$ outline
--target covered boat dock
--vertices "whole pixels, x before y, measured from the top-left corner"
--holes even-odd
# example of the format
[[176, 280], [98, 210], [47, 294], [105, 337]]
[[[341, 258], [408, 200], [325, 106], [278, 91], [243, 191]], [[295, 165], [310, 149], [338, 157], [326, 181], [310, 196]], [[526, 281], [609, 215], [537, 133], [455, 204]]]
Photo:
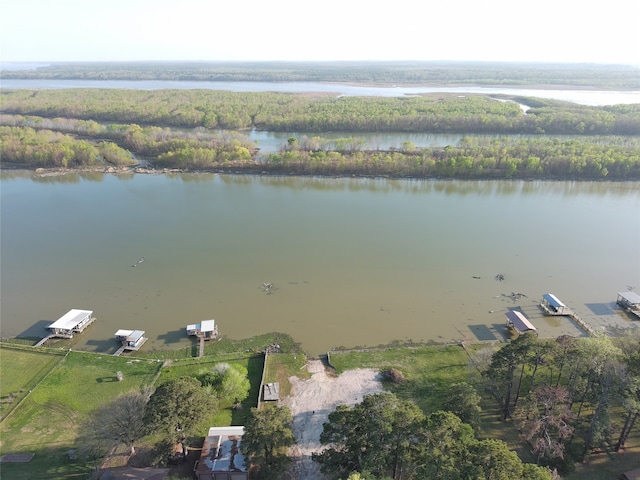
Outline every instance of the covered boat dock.
[[627, 311], [632, 314], [640, 318], [640, 295], [634, 292], [629, 291], [629, 292], [618, 292], [616, 303], [622, 307]]
[[137, 330], [128, 330], [120, 329], [115, 334], [116, 339], [122, 342], [122, 346], [114, 353], [114, 356], [119, 356], [125, 351], [138, 351], [147, 340], [147, 337], [144, 337], [145, 331]]
[[48, 340], [52, 338], [64, 338], [71, 339], [77, 333], [82, 333], [90, 324], [94, 322], [93, 311], [77, 309], [70, 309], [67, 313], [51, 324], [49, 325], [48, 329], [51, 333], [38, 342], [35, 346], [41, 346]]
[[531, 331], [537, 334], [537, 330], [536, 328], [520, 311], [510, 310], [505, 313], [507, 319], [506, 326], [513, 328], [518, 334], [522, 334]]
[[204, 320], [197, 324], [188, 325], [186, 328], [188, 335], [193, 336], [207, 340], [217, 338], [218, 334], [218, 329], [214, 319], [209, 320]]
[[218, 339], [218, 328], [214, 319], [200, 321], [202, 323], [188, 325], [186, 329], [188, 336], [196, 336], [199, 340], [199, 357], [204, 357], [204, 342], [207, 340]]
[[543, 297], [542, 301], [540, 305], [544, 312], [550, 315], [569, 315], [572, 313], [570, 309], [554, 295], [550, 293], [545, 293]]

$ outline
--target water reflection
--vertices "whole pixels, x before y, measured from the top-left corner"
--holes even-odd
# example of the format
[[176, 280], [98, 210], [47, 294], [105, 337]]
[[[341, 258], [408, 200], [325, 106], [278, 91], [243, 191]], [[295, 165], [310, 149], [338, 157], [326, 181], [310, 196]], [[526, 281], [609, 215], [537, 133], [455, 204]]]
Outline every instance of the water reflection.
[[436, 192], [448, 195], [478, 195], [482, 196], [503, 195], [538, 195], [542, 193], [560, 193], [564, 197], [574, 197], [585, 193], [598, 195], [617, 196], [626, 196], [629, 192], [638, 190], [638, 182], [577, 181], [473, 180], [407, 179], [353, 177], [328, 177], [312, 176], [223, 174], [209, 173], [175, 173], [141, 174], [114, 174], [99, 172], [56, 172], [44, 174], [25, 170], [1, 170], [0, 179], [4, 181], [28, 179], [36, 183], [47, 184], [77, 184], [83, 182], [103, 182], [107, 177], [121, 181], [134, 182], [136, 177], [161, 176], [171, 182], [177, 181], [188, 184], [207, 184], [219, 182], [231, 186], [257, 186], [286, 189], [294, 191], [339, 191], [384, 193], [397, 192], [418, 195]]

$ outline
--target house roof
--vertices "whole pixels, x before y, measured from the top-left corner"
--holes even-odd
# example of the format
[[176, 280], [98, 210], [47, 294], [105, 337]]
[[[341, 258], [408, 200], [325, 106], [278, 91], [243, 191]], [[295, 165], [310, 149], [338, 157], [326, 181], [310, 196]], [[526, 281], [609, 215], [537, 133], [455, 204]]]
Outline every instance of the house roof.
[[90, 317], [93, 313], [93, 311], [76, 309], [72, 309], [65, 314], [56, 321], [49, 325], [49, 328], [72, 330], [74, 328], [88, 317]]
[[247, 472], [247, 466], [241, 448], [242, 437], [244, 434], [244, 426], [231, 426], [229, 427], [211, 427], [205, 440], [202, 450], [202, 455], [197, 465], [196, 473], [211, 472]]
[[543, 295], [543, 297], [549, 304], [555, 308], [566, 307], [566, 305], [561, 302], [556, 296], [550, 293], [547, 293]]
[[514, 327], [514, 328], [520, 332], [533, 331], [537, 331], [536, 327], [527, 320], [521, 312], [510, 310], [505, 313], [508, 319]]

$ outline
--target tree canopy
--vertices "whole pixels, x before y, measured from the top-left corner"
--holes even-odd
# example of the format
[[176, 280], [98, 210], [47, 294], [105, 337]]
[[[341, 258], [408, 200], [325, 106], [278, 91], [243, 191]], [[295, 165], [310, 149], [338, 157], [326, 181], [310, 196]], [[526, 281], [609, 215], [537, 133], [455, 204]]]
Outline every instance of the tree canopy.
[[217, 402], [215, 397], [207, 392], [195, 378], [187, 377], [181, 377], [176, 379], [172, 379], [160, 385], [150, 397], [145, 410], [144, 421], [150, 431], [162, 432], [170, 439], [176, 440], [189, 433], [205, 413], [210, 414], [217, 409]]
[[327, 448], [312, 458], [321, 464], [322, 472], [345, 476], [358, 472], [364, 474], [370, 473], [376, 478], [388, 477], [395, 480], [406, 479], [429, 479], [458, 480], [483, 478], [508, 479], [551, 479], [549, 470], [530, 465], [523, 464], [516, 453], [509, 450], [504, 442], [497, 440], [479, 440], [475, 437], [473, 429], [451, 412], [438, 411], [426, 418], [414, 403], [400, 399], [390, 392], [365, 396], [362, 402], [352, 407], [342, 405], [329, 415], [329, 421], [325, 423], [320, 440]]
[[250, 459], [252, 464], [256, 469], [256, 475], [260, 478], [268, 479], [275, 478], [280, 478], [290, 462], [286, 448], [296, 443], [291, 427], [293, 419], [288, 407], [268, 406], [262, 409], [252, 408], [250, 419], [245, 423], [245, 434], [243, 438], [243, 451]]

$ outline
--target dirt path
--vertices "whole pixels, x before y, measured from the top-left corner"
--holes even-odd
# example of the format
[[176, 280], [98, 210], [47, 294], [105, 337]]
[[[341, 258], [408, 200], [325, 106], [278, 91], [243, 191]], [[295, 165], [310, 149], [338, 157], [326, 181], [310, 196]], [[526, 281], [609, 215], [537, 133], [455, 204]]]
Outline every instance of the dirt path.
[[341, 404], [354, 405], [361, 402], [364, 395], [382, 392], [382, 386], [377, 377], [377, 371], [373, 369], [362, 369], [350, 370], [337, 377], [327, 376], [321, 360], [312, 360], [307, 363], [307, 369], [312, 375], [311, 379], [303, 380], [293, 377], [289, 378], [293, 387], [291, 396], [282, 400], [281, 405], [290, 407], [293, 417], [293, 431], [298, 444], [292, 448], [290, 453], [293, 460], [290, 477], [299, 480], [324, 480], [324, 476], [319, 470], [319, 466], [311, 460], [312, 453], [321, 451], [321, 445], [319, 440], [323, 424], [328, 418], [328, 414]]

